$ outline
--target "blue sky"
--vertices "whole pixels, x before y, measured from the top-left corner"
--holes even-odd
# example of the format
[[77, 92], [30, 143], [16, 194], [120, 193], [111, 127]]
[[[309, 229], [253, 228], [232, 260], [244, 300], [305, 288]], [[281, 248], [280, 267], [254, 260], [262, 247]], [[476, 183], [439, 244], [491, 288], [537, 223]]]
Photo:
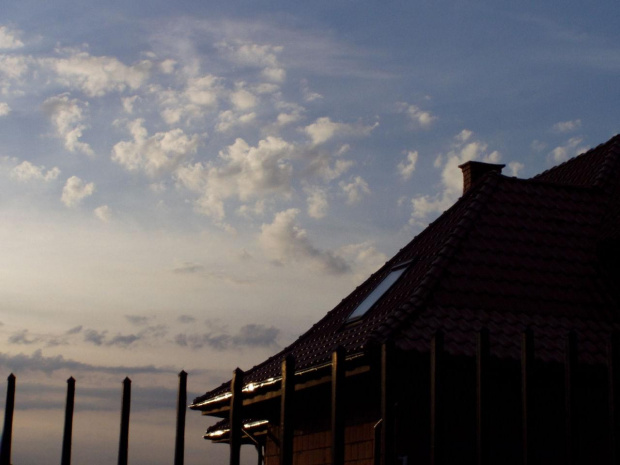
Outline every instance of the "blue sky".
[[[14, 463], [43, 463], [42, 457], [59, 456], [64, 382], [72, 374], [77, 380], [75, 463], [110, 463], [115, 460], [121, 380], [129, 375], [142, 400], [132, 417], [131, 463], [168, 463], [173, 454], [174, 402], [178, 370], [189, 371], [190, 398], [218, 385], [238, 366], [247, 370], [292, 341], [457, 199], [461, 190], [460, 163], [473, 159], [507, 164], [503, 173], [527, 178], [607, 140], [618, 132], [620, 53], [617, 2], [351, 2], [126, 2], [21, 1], [3, 5], [0, 33], [0, 234], [3, 261], [0, 270], [0, 367], [18, 376], [18, 389]], [[188, 414], [188, 463], [200, 463], [206, 454], [225, 458], [226, 448], [200, 440], [210, 420]], [[103, 430], [108, 442], [92, 439]]]

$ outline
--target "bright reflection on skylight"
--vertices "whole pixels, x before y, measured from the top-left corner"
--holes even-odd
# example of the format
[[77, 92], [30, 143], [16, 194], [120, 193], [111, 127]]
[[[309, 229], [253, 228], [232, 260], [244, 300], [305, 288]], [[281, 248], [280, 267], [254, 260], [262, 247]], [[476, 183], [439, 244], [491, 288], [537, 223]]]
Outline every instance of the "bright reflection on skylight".
[[390, 288], [394, 284], [407, 268], [406, 266], [404, 266], [392, 270], [377, 286], [357, 307], [348, 317], [347, 321], [363, 316]]

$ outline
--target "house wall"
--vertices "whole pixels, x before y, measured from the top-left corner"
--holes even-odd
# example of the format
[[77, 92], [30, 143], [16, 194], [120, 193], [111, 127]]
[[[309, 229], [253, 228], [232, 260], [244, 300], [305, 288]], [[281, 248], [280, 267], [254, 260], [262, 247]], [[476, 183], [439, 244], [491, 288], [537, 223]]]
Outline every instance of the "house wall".
[[[294, 439], [294, 465], [326, 465], [331, 463], [331, 432], [327, 430], [314, 432], [305, 432], [300, 430], [295, 432]], [[374, 451], [374, 436], [373, 423], [362, 424], [345, 427], [345, 464], [350, 465], [373, 465]], [[273, 439], [268, 437], [265, 452], [265, 465], [279, 465], [279, 447]], [[272, 437], [278, 437], [278, 428], [274, 427], [270, 432]]]

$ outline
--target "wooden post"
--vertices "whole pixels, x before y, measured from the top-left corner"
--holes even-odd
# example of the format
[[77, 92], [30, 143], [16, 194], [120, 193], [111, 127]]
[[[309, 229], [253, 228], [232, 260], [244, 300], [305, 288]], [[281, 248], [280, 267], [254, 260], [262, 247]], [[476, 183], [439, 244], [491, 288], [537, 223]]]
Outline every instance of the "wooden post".
[[531, 402], [532, 398], [533, 369], [534, 357], [534, 339], [532, 331], [528, 328], [522, 335], [521, 372], [522, 410], [522, 441], [523, 465], [532, 464], [532, 414]]
[[578, 438], [577, 415], [578, 401], [577, 403], [578, 363], [577, 340], [576, 332], [571, 331], [568, 336], [566, 344], [565, 363], [565, 411], [566, 433], [566, 455], [567, 453], [566, 464], [571, 465], [579, 462], [578, 457], [579, 446]]
[[339, 346], [332, 354], [332, 370], [331, 411], [332, 465], [344, 465], [344, 455], [345, 449], [344, 445], [345, 437], [345, 405], [344, 407], [345, 393], [344, 385], [345, 379], [345, 349]]
[[610, 338], [608, 348], [608, 370], [610, 426], [610, 457], [612, 465], [620, 465], [620, 333], [613, 333]]
[[382, 421], [381, 419], [374, 425], [373, 430], [374, 445], [373, 454], [374, 456], [373, 461], [373, 465], [381, 465], [381, 461], [382, 455], [381, 450], [382, 444], [381, 446], [382, 440]]
[[381, 348], [381, 415], [382, 419], [381, 428], [381, 453], [380, 461], [381, 465], [392, 465], [394, 462], [394, 401], [394, 368], [395, 348], [392, 343], [384, 343]]
[[185, 424], [187, 404], [187, 373], [183, 370], [178, 374], [179, 382], [177, 404], [176, 432], [174, 465], [184, 465], [184, 448]]
[[71, 376], [67, 381], [67, 392], [66, 401], [65, 418], [63, 440], [61, 460], [61, 465], [70, 465], [71, 461], [72, 435], [74, 405], [75, 389], [75, 379]]
[[120, 437], [118, 459], [118, 465], [127, 465], [128, 463], [129, 428], [130, 406], [131, 402], [131, 381], [127, 376], [123, 381], [122, 409], [121, 414]]
[[230, 465], [240, 465], [240, 454], [242, 435], [242, 411], [243, 405], [242, 392], [244, 373], [241, 369], [237, 368], [233, 372], [233, 376], [231, 382], [231, 390], [232, 396], [230, 402], [230, 414], [229, 418], [230, 428]]
[[431, 341], [430, 366], [430, 461], [431, 465], [440, 465], [443, 460], [443, 430], [444, 426], [443, 421], [443, 400], [444, 348], [444, 339], [442, 331], [437, 331]]
[[0, 452], [0, 465], [11, 465], [12, 430], [15, 396], [16, 377], [11, 373], [8, 378], [7, 394], [6, 399], [5, 416], [1, 447]]
[[489, 331], [484, 327], [479, 333], [477, 337], [476, 376], [476, 388], [477, 436], [476, 440], [477, 460], [477, 465], [488, 465], [489, 461], [489, 443], [488, 439], [489, 425], [489, 376], [490, 354], [490, 344]]
[[287, 465], [292, 465], [293, 460], [294, 420], [294, 412], [295, 378], [294, 380], [295, 366], [295, 360], [293, 356], [289, 354], [282, 363], [281, 398], [280, 433], [281, 433], [280, 442], [280, 464]]

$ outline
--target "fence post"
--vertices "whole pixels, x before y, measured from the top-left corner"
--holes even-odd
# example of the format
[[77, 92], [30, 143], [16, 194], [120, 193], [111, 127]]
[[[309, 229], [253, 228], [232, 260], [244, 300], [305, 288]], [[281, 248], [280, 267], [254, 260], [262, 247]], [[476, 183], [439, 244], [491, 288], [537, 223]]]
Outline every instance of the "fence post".
[[534, 339], [532, 331], [529, 327], [522, 335], [521, 372], [522, 408], [522, 442], [523, 464], [526, 465], [533, 463], [532, 459], [533, 455], [532, 450], [532, 407], [531, 409], [534, 354]]
[[231, 390], [232, 396], [230, 402], [230, 414], [229, 418], [230, 428], [230, 465], [240, 465], [240, 456], [242, 425], [242, 411], [243, 405], [242, 392], [244, 373], [240, 368], [236, 368], [233, 372], [233, 376], [231, 382]]
[[344, 465], [344, 460], [345, 448], [344, 444], [345, 438], [345, 422], [344, 397], [345, 393], [344, 389], [345, 373], [345, 349], [339, 346], [332, 354], [332, 369], [331, 414], [332, 455], [332, 465]]
[[72, 437], [73, 414], [74, 410], [75, 382], [75, 378], [71, 377], [67, 381], [67, 391], [64, 428], [62, 451], [61, 460], [61, 465], [70, 465], [71, 461]]
[[437, 331], [431, 341], [430, 368], [430, 386], [431, 390], [430, 395], [430, 461], [431, 465], [440, 465], [443, 460], [443, 414], [444, 404], [443, 394], [444, 354], [444, 337], [442, 331]]
[[484, 328], [478, 333], [477, 340], [476, 369], [476, 392], [477, 414], [477, 461], [478, 465], [487, 465], [489, 462], [489, 442], [488, 438], [489, 426], [489, 376], [490, 354], [490, 339], [488, 329]]
[[187, 374], [183, 369], [179, 374], [179, 381], [177, 405], [176, 434], [175, 447], [174, 465], [184, 465], [184, 447], [185, 427], [185, 423], [187, 404]]
[[295, 369], [295, 358], [289, 354], [282, 363], [281, 396], [280, 435], [280, 463], [284, 465], [292, 465], [293, 457], [293, 451], [294, 429], [293, 423], [294, 415], [293, 411], [294, 407], [295, 383], [294, 375]]
[[6, 401], [4, 426], [0, 454], [0, 465], [11, 465], [11, 459], [12, 433], [15, 393], [15, 389], [16, 377], [11, 373], [8, 378], [8, 383]]
[[120, 439], [119, 444], [118, 465], [128, 465], [128, 446], [129, 424], [131, 397], [131, 381], [127, 376], [123, 382], [122, 410], [121, 415]]

